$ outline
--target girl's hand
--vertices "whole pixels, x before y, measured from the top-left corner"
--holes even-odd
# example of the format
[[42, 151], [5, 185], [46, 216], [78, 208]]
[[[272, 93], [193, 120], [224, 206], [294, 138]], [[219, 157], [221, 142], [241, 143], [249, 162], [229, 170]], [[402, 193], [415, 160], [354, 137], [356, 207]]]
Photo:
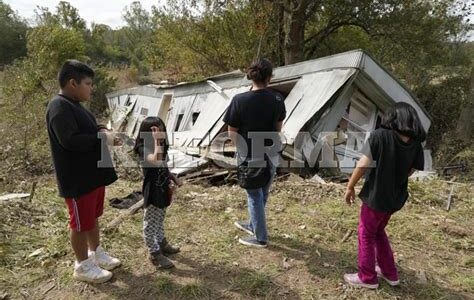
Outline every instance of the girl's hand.
[[174, 194], [175, 190], [176, 192], [177, 186], [175, 183], [171, 182], [170, 181], [169, 188]]
[[355, 191], [354, 187], [347, 187], [344, 198], [345, 198], [345, 200], [348, 205], [352, 205], [354, 203], [355, 199]]
[[153, 139], [156, 141], [161, 141], [165, 139], [165, 137], [166, 133], [161, 131], [160, 130], [157, 126], [153, 126], [151, 127]]

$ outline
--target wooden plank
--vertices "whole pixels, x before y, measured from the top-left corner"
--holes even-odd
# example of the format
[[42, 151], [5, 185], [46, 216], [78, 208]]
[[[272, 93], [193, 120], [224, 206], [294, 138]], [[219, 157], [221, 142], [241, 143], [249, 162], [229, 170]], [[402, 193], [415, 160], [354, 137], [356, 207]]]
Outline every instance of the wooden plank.
[[452, 202], [452, 198], [454, 190], [454, 187], [456, 186], [452, 185], [451, 186], [450, 193], [448, 197], [446, 210], [449, 211], [451, 207]]
[[204, 179], [208, 179], [221, 176], [226, 175], [230, 173], [228, 170], [223, 171], [217, 172], [211, 175], [195, 178], [194, 178], [185, 182], [190, 183], [191, 183], [199, 181]]
[[124, 212], [123, 212], [117, 217], [115, 219], [108, 223], [105, 229], [106, 231], [116, 227], [120, 224], [128, 217], [136, 213], [139, 209], [143, 207], [144, 203], [144, 199], [142, 199], [136, 203]]

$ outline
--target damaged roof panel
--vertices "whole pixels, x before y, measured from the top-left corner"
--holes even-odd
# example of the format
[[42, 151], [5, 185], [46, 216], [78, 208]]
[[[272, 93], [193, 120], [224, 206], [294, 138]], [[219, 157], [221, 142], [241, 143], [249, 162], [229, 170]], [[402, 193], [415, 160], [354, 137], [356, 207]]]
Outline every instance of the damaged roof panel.
[[310, 76], [310, 80], [311, 84], [306, 84], [302, 93], [302, 97], [292, 111], [287, 111], [288, 116], [284, 123], [283, 132], [287, 140], [287, 143], [292, 144], [296, 136], [301, 130], [301, 129], [310, 119], [314, 114], [322, 108], [337, 90], [342, 87], [347, 80], [355, 73], [355, 69], [335, 69], [335, 70], [306, 75], [304, 76]]

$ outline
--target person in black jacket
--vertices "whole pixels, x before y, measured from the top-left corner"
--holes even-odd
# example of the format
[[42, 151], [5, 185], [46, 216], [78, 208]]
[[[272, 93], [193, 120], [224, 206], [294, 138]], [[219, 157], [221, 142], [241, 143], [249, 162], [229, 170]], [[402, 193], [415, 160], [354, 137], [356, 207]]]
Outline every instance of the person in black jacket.
[[[120, 261], [108, 255], [100, 245], [98, 218], [102, 215], [105, 195], [105, 187], [118, 179], [113, 167], [110, 155], [102, 140], [113, 141], [113, 134], [104, 127], [98, 125], [94, 116], [82, 106], [81, 102], [90, 101], [93, 85], [94, 71], [88, 66], [76, 60], [68, 60], [63, 65], [58, 74], [58, 79], [61, 90], [48, 104], [46, 116], [47, 126], [54, 166], [58, 183], [59, 195], [65, 199], [70, 218], [69, 224], [71, 233], [70, 240], [76, 259], [74, 269], [74, 278], [78, 280], [96, 283], [105, 282], [113, 276], [110, 270], [120, 265]], [[103, 139], [99, 138], [101, 134]]]

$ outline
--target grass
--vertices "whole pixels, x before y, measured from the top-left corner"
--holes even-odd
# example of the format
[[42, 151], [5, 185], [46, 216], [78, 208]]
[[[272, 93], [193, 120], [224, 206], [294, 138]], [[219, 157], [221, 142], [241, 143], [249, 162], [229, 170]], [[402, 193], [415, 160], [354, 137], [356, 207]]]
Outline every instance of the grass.
[[[140, 212], [128, 219], [115, 230], [102, 235], [102, 244], [112, 253], [123, 260], [123, 266], [116, 270], [112, 282], [100, 285], [89, 285], [71, 280], [73, 256], [68, 242], [67, 213], [62, 199], [56, 196], [55, 181], [50, 177], [39, 178], [36, 194], [32, 202], [18, 202], [0, 205], [0, 235], [0, 297], [6, 293], [12, 298], [97, 299], [385, 299], [474, 299], [474, 257], [473, 185], [463, 186], [456, 190], [453, 207], [450, 212], [444, 210], [448, 187], [439, 180], [410, 183], [411, 199], [404, 208], [393, 216], [387, 230], [391, 240], [402, 281], [401, 288], [393, 288], [383, 283], [377, 291], [358, 290], [345, 285], [342, 280], [342, 274], [356, 270], [358, 206], [348, 207], [342, 201], [343, 187], [336, 185], [321, 186], [305, 182], [276, 182], [268, 205], [268, 226], [270, 230], [270, 246], [265, 249], [248, 248], [237, 243], [237, 238], [244, 235], [232, 225], [235, 220], [247, 219], [245, 193], [237, 186], [207, 187], [186, 184], [178, 191], [176, 200], [168, 210], [166, 220], [166, 234], [170, 241], [181, 246], [182, 252], [172, 257], [178, 267], [170, 271], [157, 270], [148, 262], [142, 238], [142, 217]], [[107, 198], [123, 196], [140, 187], [140, 183], [120, 180], [109, 188]], [[119, 212], [107, 206], [101, 223], [111, 221]], [[342, 243], [343, 237], [352, 230], [352, 234]]]

